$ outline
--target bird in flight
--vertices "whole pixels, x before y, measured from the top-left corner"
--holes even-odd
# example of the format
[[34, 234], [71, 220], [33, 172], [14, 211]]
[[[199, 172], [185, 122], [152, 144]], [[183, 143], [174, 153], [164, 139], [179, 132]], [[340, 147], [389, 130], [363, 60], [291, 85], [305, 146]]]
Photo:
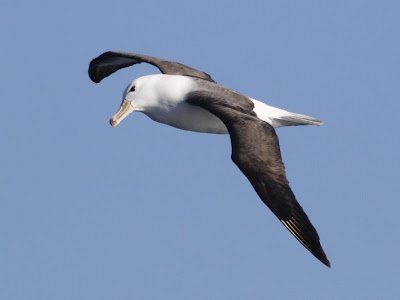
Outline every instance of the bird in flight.
[[185, 130], [207, 133], [230, 134], [232, 149], [231, 158], [248, 179], [261, 199], [300, 243], [325, 265], [330, 267], [330, 263], [321, 245], [317, 231], [296, 199], [289, 185], [281, 156], [278, 138], [273, 128], [296, 125], [323, 125], [320, 120], [305, 115], [289, 112], [279, 108], [273, 107], [216, 83], [208, 74], [179, 63], [143, 55], [123, 52], [110, 51], [102, 54], [91, 61], [88, 70], [90, 79], [96, 83], [120, 69], [141, 63], [148, 63], [158, 68], [163, 73], [144, 76], [132, 81], [125, 90], [122, 103], [118, 112], [110, 119], [110, 124], [115, 127], [132, 112], [137, 111], [142, 112], [155, 121]]

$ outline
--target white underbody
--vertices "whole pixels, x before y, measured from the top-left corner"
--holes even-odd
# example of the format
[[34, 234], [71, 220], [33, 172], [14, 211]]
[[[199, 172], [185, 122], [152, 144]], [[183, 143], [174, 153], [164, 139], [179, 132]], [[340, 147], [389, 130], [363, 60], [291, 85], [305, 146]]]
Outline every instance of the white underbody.
[[[185, 100], [186, 93], [199, 89], [195, 81], [191, 78], [186, 76], [157, 74], [145, 76], [137, 79], [128, 86], [127, 91], [134, 85], [136, 86], [136, 91], [131, 93], [126, 92], [124, 96], [133, 106], [135, 111], [139, 111], [144, 113], [155, 121], [185, 130], [208, 133], [215, 133], [224, 134], [228, 133], [227, 129], [221, 120], [209, 112], [199, 107], [189, 104]], [[274, 107], [268, 105], [255, 99], [249, 98], [254, 104], [253, 110], [260, 119], [268, 123], [274, 127], [311, 124], [316, 125], [322, 125], [321, 121], [308, 116], [293, 113]]]

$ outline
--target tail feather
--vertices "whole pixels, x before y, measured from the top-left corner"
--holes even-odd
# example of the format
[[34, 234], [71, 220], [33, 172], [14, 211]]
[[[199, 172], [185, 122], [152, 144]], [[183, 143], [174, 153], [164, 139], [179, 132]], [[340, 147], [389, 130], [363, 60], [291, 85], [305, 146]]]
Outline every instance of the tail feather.
[[270, 106], [264, 103], [254, 99], [250, 98], [254, 105], [254, 111], [260, 119], [265, 121], [274, 127], [292, 126], [299, 125], [315, 125], [319, 126], [323, 124], [323, 122], [315, 118], [306, 115], [295, 113], [290, 112], [276, 107]]
[[303, 125], [314, 125], [318, 126], [323, 125], [323, 122], [315, 118], [306, 115], [294, 113], [289, 113], [288, 115], [282, 116], [281, 115], [280, 119], [275, 119], [274, 121], [277, 125], [276, 127], [286, 126]]

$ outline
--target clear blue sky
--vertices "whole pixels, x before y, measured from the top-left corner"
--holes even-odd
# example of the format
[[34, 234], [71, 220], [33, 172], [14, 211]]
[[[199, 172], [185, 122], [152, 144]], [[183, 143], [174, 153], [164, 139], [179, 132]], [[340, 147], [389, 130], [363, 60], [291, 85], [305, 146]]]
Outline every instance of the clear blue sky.
[[[372, 299], [395, 298], [400, 295], [399, 173], [400, 47], [400, 5], [399, 1], [185, 1], [24, 1], [0, 0], [1, 69], [0, 232], [0, 299], [300, 299]], [[97, 85], [88, 80], [87, 69], [90, 60], [107, 50], [136, 52], [181, 62], [210, 73], [219, 83], [276, 106], [317, 117], [326, 122], [322, 127], [293, 127], [277, 129], [288, 177], [295, 194], [320, 234], [322, 244], [332, 264], [329, 270], [305, 250], [287, 231], [258, 198], [248, 181], [231, 161], [229, 137], [186, 132], [155, 123], [142, 114], [133, 114], [114, 130], [107, 121], [118, 109], [125, 86], [135, 77], [158, 72], [157, 68], [142, 65], [120, 71]]]

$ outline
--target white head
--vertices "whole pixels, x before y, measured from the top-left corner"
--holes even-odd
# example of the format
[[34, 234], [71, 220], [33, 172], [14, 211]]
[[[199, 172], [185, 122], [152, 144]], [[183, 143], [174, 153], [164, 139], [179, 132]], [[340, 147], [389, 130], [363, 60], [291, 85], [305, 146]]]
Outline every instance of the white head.
[[175, 104], [183, 100], [185, 96], [190, 90], [193, 85], [193, 81], [189, 78], [185, 76], [175, 75], [156, 74], [154, 75], [149, 75], [138, 78], [131, 82], [124, 91], [122, 103], [118, 111], [110, 120], [110, 124], [115, 127], [126, 117], [132, 112], [137, 111], [143, 112], [145, 113], [153, 108], [157, 108], [161, 106]]

